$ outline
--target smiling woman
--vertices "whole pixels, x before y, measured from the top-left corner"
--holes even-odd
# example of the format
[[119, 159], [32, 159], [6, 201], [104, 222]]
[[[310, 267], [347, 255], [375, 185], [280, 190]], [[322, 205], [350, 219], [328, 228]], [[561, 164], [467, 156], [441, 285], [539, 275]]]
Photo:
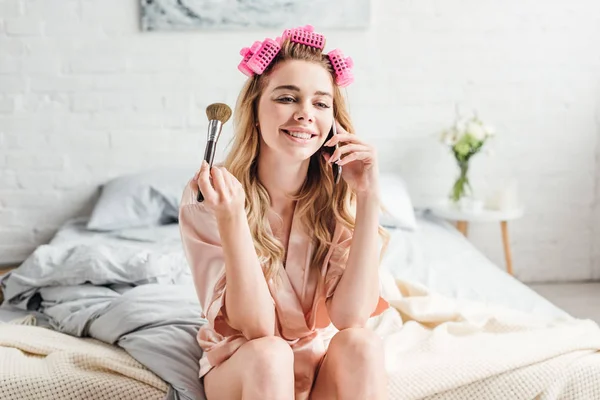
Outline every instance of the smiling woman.
[[[198, 342], [205, 351], [199, 365], [208, 399], [307, 399], [356, 398], [384, 399], [386, 391], [386, 376], [380, 339], [365, 327], [367, 319], [384, 311], [389, 305], [379, 297], [378, 265], [380, 258], [378, 235], [384, 232], [378, 225], [379, 193], [377, 158], [374, 149], [355, 136], [339, 85], [350, 83], [353, 78], [345, 59], [337, 51], [334, 57], [323, 53], [324, 38], [308, 27], [283, 31], [282, 39], [268, 39], [242, 51], [243, 59], [239, 69], [250, 76], [236, 103], [234, 144], [223, 165], [210, 170], [205, 163], [192, 179], [183, 196], [180, 213], [182, 239], [207, 322], [198, 333]], [[342, 180], [336, 185], [332, 168], [333, 162], [343, 165]], [[194, 196], [198, 189], [205, 195], [204, 203], [196, 203]], [[334, 125], [339, 133], [328, 139]]]
[[[273, 73], [258, 104], [258, 118], [261, 135], [261, 141], [265, 144], [263, 158], [270, 163], [282, 160], [281, 154], [286, 154], [294, 159], [307, 160], [324, 144], [333, 122], [333, 98], [331, 94], [333, 85], [330, 73], [320, 65], [312, 62], [300, 60], [291, 60], [279, 65]], [[304, 79], [308, 75], [312, 79]]]

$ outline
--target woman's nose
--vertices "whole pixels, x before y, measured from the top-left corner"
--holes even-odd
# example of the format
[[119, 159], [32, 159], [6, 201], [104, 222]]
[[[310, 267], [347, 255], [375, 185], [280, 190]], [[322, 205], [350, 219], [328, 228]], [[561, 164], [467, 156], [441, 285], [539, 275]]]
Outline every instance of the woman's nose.
[[302, 107], [296, 111], [294, 115], [294, 119], [298, 121], [310, 122], [314, 122], [314, 117], [307, 107]]

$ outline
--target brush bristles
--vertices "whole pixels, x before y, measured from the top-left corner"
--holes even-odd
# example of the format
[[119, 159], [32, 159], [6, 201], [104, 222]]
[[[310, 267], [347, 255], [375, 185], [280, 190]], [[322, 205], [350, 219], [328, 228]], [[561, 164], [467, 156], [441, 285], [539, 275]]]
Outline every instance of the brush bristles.
[[219, 120], [224, 125], [230, 118], [232, 114], [231, 108], [227, 105], [223, 103], [213, 103], [206, 108], [206, 113], [209, 120]]

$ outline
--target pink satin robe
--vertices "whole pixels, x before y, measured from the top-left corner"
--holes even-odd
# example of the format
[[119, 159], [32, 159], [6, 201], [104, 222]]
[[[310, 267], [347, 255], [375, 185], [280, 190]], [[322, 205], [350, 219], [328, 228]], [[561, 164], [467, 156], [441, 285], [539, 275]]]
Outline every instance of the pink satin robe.
[[[345, 268], [346, 258], [342, 255], [351, 243], [351, 232], [338, 226], [334, 234], [333, 243], [319, 271], [309, 267], [314, 246], [309, 235], [302, 230], [300, 221], [294, 213], [289, 240], [285, 268], [281, 265], [279, 269], [281, 283], [277, 288], [271, 279], [268, 284], [276, 311], [276, 335], [287, 341], [293, 350], [296, 400], [307, 399], [330, 341], [338, 331], [331, 323], [325, 303], [326, 299], [332, 296]], [[224, 257], [215, 216], [195, 199], [196, 195], [188, 184], [182, 198], [179, 221], [183, 245], [192, 273], [196, 290], [203, 310], [203, 317], [209, 322], [202, 326], [197, 337], [200, 346], [204, 351], [199, 363], [200, 369], [199, 376], [203, 377], [212, 368], [227, 360], [248, 339], [227, 324], [224, 296], [226, 291]], [[378, 315], [388, 307], [388, 303], [381, 298], [373, 315]]]

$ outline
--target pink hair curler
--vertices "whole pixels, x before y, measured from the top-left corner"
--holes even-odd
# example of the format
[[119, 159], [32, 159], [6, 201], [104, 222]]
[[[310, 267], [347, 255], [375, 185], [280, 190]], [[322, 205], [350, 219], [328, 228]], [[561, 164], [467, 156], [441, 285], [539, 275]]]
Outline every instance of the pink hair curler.
[[338, 86], [343, 87], [347, 86], [354, 81], [354, 77], [352, 72], [353, 62], [350, 57], [344, 58], [342, 53], [340, 49], [336, 49], [329, 52], [328, 56], [335, 73], [336, 77], [335, 81]]
[[253, 45], [250, 48], [246, 47], [241, 50], [240, 54], [243, 58], [241, 62], [239, 63], [238, 68], [241, 72], [250, 77], [255, 73], [248, 67], [247, 63], [253, 55], [257, 52], [260, 47], [262, 43], [259, 41], [255, 41]]
[[[261, 42], [256, 40], [250, 48], [243, 48], [240, 52], [242, 59], [238, 66], [238, 70], [251, 78], [255, 73], [261, 75], [275, 58], [281, 49], [281, 45], [286, 38], [293, 42], [300, 44], [310, 46], [322, 50], [325, 46], [325, 37], [321, 34], [315, 33], [313, 28], [310, 24], [303, 27], [292, 28], [284, 30], [282, 36], [275, 39], [275, 40], [268, 38]], [[327, 55], [334, 70], [335, 76], [335, 83], [341, 87], [349, 86], [354, 80], [354, 76], [352, 72], [353, 62], [349, 56], [345, 58], [340, 49], [336, 49], [329, 52]]]
[[262, 74], [276, 56], [281, 48], [278, 42], [270, 38], [266, 38], [262, 43], [259, 49], [249, 59], [246, 64], [248, 68], [257, 74]]
[[289, 38], [290, 41], [309, 46], [322, 50], [325, 45], [325, 37], [321, 34], [315, 33], [314, 29], [311, 25], [307, 25], [304, 27], [290, 29], [286, 29], [282, 34], [282, 38]]

